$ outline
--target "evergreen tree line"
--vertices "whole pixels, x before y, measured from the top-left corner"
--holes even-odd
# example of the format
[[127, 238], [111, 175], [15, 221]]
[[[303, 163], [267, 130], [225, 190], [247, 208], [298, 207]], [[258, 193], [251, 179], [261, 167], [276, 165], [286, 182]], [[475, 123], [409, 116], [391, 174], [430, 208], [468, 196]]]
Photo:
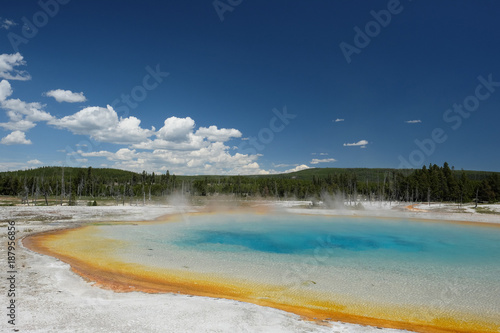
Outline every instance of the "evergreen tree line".
[[[314, 198], [321, 199], [325, 194], [345, 200], [355, 201], [361, 198], [368, 200], [384, 200], [414, 202], [436, 201], [457, 202], [470, 202], [476, 200], [482, 202], [500, 202], [500, 177], [498, 173], [488, 175], [479, 180], [473, 179], [464, 171], [455, 171], [450, 169], [448, 163], [444, 163], [443, 167], [432, 165], [415, 170], [407, 175], [401, 170], [389, 170], [376, 181], [360, 180], [355, 172], [328, 175], [323, 177], [313, 175], [311, 180], [274, 177], [264, 177], [266, 178], [236, 176], [219, 178], [207, 177], [193, 181], [193, 189], [200, 195], [213, 195], [218, 193], [268, 197], [307, 199]], [[472, 178], [477, 178], [474, 173]]]
[[142, 174], [113, 169], [95, 169], [45, 167], [32, 170], [4, 173], [0, 173], [0, 195], [18, 196], [23, 202], [34, 199], [43, 198], [47, 205], [50, 198], [71, 203], [78, 199], [113, 198], [124, 203], [129, 200], [149, 200], [153, 197], [166, 196], [173, 194], [208, 196], [221, 194], [248, 197], [312, 199], [319, 200], [327, 195], [336, 197], [343, 200], [384, 200], [414, 202], [438, 201], [455, 202], [500, 202], [500, 178], [499, 173], [486, 174], [467, 171], [451, 170], [447, 162], [442, 167], [431, 165], [414, 170], [389, 170], [375, 176], [361, 178], [354, 172], [345, 172], [326, 175], [322, 172], [307, 178], [301, 178], [286, 174], [273, 176], [181, 176], [171, 175], [168, 171], [164, 174], [147, 173], [144, 170]]

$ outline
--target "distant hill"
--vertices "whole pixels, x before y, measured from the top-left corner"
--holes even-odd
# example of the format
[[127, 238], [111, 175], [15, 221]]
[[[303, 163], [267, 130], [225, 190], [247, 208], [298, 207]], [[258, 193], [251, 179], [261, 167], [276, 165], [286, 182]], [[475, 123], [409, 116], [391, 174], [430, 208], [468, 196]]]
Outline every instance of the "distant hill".
[[315, 177], [322, 178], [343, 174], [348, 174], [355, 175], [358, 181], [367, 181], [372, 182], [383, 181], [384, 177], [392, 172], [399, 171], [396, 169], [368, 168], [313, 168], [290, 173], [284, 174], [287, 178], [291, 178], [307, 180], [311, 180]]
[[[307, 180], [312, 181], [313, 177], [320, 178], [344, 174], [355, 175], [358, 181], [363, 181], [374, 182], [383, 181], [384, 177], [394, 172], [402, 172], [407, 175], [413, 173], [414, 170], [402, 169], [378, 168], [311, 168], [309, 169], [288, 173], [264, 175], [241, 175], [241, 177], [264, 178], [277, 178]], [[43, 177], [58, 177], [62, 176], [63, 167], [42, 167], [32, 169], [4, 172], [0, 172], [0, 176]], [[127, 181], [133, 178], [141, 177], [141, 173], [133, 172], [119, 169], [105, 168], [91, 168], [92, 176], [107, 179], [111, 178], [121, 182]], [[491, 175], [500, 174], [500, 172], [481, 171], [469, 170], [463, 170], [468, 179], [481, 181]], [[77, 177], [83, 173], [87, 174], [89, 168], [82, 168], [64, 167], [65, 178]], [[229, 177], [226, 175], [191, 175], [187, 176], [177, 176], [179, 180], [196, 180], [208, 178], [214, 178]], [[461, 175], [462, 170], [454, 170], [453, 172], [457, 177]]]
[[[384, 177], [390, 173], [397, 172], [402, 172], [406, 175], [413, 173], [415, 170], [408, 169], [360, 168], [313, 168], [280, 175], [288, 178], [292, 178], [308, 180], [312, 180], [313, 176], [323, 178], [330, 175], [349, 174], [355, 175], [358, 181], [365, 181], [372, 182], [383, 181]], [[467, 177], [472, 180], [482, 180], [493, 174], [497, 174], [500, 175], [500, 172], [479, 171], [467, 170], [463, 170]], [[453, 172], [457, 177], [461, 175], [462, 170], [454, 170]]]
[[[57, 167], [41, 167], [39, 168], [4, 172], [0, 172], [0, 176], [6, 177], [7, 176], [24, 178], [25, 177], [45, 177], [49, 178], [56, 177], [61, 177], [64, 169], [64, 175], [66, 179], [76, 178], [83, 174], [87, 175], [89, 171], [89, 168]], [[90, 168], [93, 176], [106, 179], [115, 179], [119, 182], [130, 180], [135, 175], [136, 177], [140, 175], [134, 172], [117, 169], [107, 168]]]
[[47, 204], [49, 196], [67, 199], [69, 203], [73, 203], [75, 197], [112, 197], [123, 201], [127, 198], [141, 198], [145, 200], [146, 196], [164, 196], [175, 193], [206, 196], [206, 195], [225, 194], [244, 196], [308, 198], [312, 196], [319, 198], [325, 193], [341, 193], [345, 196], [361, 196], [386, 200], [423, 201], [437, 201], [466, 202], [474, 199], [483, 202], [500, 202], [500, 172], [454, 170], [445, 162], [442, 168], [434, 164], [420, 169], [410, 170], [375, 168], [313, 168], [286, 174], [258, 175], [209, 175], [179, 176], [167, 172], [159, 174], [144, 172], [140, 173], [108, 168], [95, 168], [48, 167], [0, 173], [0, 195], [19, 196], [24, 204], [30, 198], [43, 195]]

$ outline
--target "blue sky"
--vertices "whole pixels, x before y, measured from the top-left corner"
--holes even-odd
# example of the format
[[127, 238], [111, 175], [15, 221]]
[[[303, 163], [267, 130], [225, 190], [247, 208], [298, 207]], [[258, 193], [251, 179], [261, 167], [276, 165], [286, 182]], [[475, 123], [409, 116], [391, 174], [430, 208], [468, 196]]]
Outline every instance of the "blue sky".
[[500, 111], [500, 31], [497, 20], [500, 9], [498, 1], [427, 1], [423, 0], [357, 1], [265, 1], [261, 0], [171, 1], [97, 1], [65, 0], [29, 1], [3, 0], [0, 14], [0, 170], [12, 170], [49, 165], [113, 167], [137, 171], [169, 172], [179, 174], [246, 174], [283, 172], [311, 167], [345, 167], [420, 168], [423, 164], [447, 162], [459, 169], [500, 171], [499, 137]]

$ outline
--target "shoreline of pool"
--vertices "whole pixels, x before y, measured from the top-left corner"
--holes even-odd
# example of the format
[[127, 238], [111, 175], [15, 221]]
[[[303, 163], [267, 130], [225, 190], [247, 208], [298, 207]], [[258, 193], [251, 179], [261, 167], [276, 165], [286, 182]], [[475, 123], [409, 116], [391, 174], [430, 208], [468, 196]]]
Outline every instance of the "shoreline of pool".
[[[441, 330], [429, 327], [397, 323], [363, 318], [358, 316], [339, 316], [333, 319], [331, 312], [322, 317], [317, 313], [312, 313], [307, 309], [300, 310], [296, 305], [294, 310], [291, 307], [283, 305], [280, 306], [268, 301], [261, 301], [259, 302], [253, 301], [250, 303], [266, 306], [272, 306], [290, 312], [295, 313], [313, 320], [316, 318], [316, 322], [320, 323], [327, 318], [330, 323], [332, 319], [343, 321], [352, 322], [365, 325], [391, 327], [401, 329], [410, 329], [422, 332], [445, 332]], [[141, 289], [136, 287], [132, 288], [125, 287], [134, 283], [133, 279], [129, 280], [123, 276], [118, 277], [112, 276], [105, 279], [107, 281], [99, 281], [99, 276], [95, 274], [89, 274], [93, 268], [86, 267], [81, 263], [75, 264], [74, 258], [59, 258], [71, 265], [73, 270], [89, 280], [98, 281], [98, 284], [106, 285], [116, 291], [137, 291]], [[318, 214], [325, 215], [325, 213], [335, 213], [335, 211], [329, 210], [301, 209], [293, 208], [284, 209], [297, 214]], [[164, 289], [156, 287], [142, 289], [147, 292], [171, 292], [175, 293], [176, 288]], [[374, 211], [368, 211], [361, 214], [357, 211], [349, 211], [343, 214], [339, 216], [372, 216], [374, 215], [364, 215]], [[186, 290], [182, 293], [213, 297], [221, 297], [220, 293], [205, 293], [201, 292], [197, 294]], [[408, 213], [402, 211], [402, 215], [406, 215], [406, 218], [410, 218], [423, 219], [420, 217], [407, 216], [416, 214], [414, 212]], [[483, 221], [474, 222], [466, 221], [458, 221], [458, 223], [486, 223], [489, 227], [490, 223]], [[234, 296], [229, 298], [247, 302], [252, 300]], [[496, 327], [495, 330], [479, 330], [476, 332], [494, 332], [499, 330]], [[112, 283], [113, 279], [121, 279], [123, 283]], [[44, 254], [55, 256], [49, 250]], [[380, 213], [373, 217], [383, 218]], [[471, 332], [470, 327], [462, 332]], [[27, 248], [33, 248], [33, 244], [28, 244]], [[221, 284], [217, 288], [221, 289]], [[436, 220], [442, 221], [440, 218]], [[421, 215], [419, 211], [417, 214]], [[333, 215], [338, 216], [338, 214]]]

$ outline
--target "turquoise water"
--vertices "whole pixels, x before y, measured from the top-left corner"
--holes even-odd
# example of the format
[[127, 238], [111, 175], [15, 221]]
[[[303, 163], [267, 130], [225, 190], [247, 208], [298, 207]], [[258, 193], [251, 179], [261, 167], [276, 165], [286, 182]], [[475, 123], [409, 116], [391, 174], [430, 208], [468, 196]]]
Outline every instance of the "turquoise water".
[[150, 224], [99, 226], [102, 237], [126, 241], [126, 246], [119, 248], [113, 255], [121, 261], [162, 268], [205, 273], [209, 276], [234, 278], [243, 281], [289, 287], [290, 291], [314, 292], [336, 300], [356, 298], [362, 302], [371, 301], [383, 304], [429, 306], [444, 312], [464, 311], [499, 318], [500, 310], [500, 228], [447, 222], [395, 219], [319, 216], [312, 215], [209, 214], [179, 217], [175, 222]]
[[218, 244], [221, 250], [240, 251], [259, 251], [273, 253], [302, 254], [313, 254], [313, 250], [322, 245], [330, 249], [338, 249], [354, 251], [373, 251], [379, 249], [392, 249], [396, 251], [422, 251], [422, 245], [417, 242], [395, 234], [388, 234], [377, 232], [367, 233], [366, 227], [360, 235], [359, 227], [352, 224], [343, 226], [330, 224], [320, 223], [316, 221], [296, 220], [284, 222], [271, 219], [270, 224], [256, 226], [254, 221], [237, 224], [231, 224], [214, 228], [206, 228], [193, 230], [191, 234], [175, 242], [178, 246], [197, 248], [201, 249], [207, 244]]
[[253, 254], [261, 260], [280, 262], [298, 260], [305, 257], [322, 259], [309, 261], [311, 265], [324, 265], [354, 267], [365, 267], [373, 269], [394, 270], [408, 269], [433, 271], [448, 268], [474, 275], [474, 270], [483, 272], [483, 276], [498, 280], [494, 275], [500, 273], [500, 228], [477, 226], [444, 222], [429, 222], [399, 219], [340, 217], [297, 215], [219, 214], [215, 215], [190, 216], [187, 220], [174, 223], [108, 227], [108, 234], [111, 238], [127, 240], [132, 244], [134, 256], [138, 256], [142, 250], [148, 249], [147, 255], [155, 254], [158, 258], [176, 252], [195, 253], [212, 257], [223, 254], [227, 256], [244, 255], [248, 258]]

